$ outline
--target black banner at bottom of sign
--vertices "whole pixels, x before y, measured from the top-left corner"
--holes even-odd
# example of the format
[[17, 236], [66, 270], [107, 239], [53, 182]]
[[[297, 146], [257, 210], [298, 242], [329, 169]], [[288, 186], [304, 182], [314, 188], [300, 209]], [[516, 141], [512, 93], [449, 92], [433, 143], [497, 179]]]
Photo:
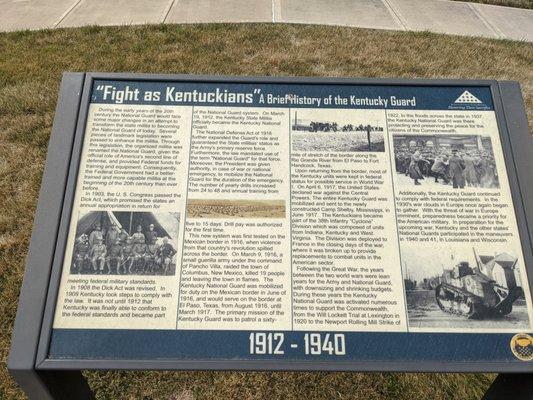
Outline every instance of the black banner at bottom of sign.
[[394, 333], [372, 332], [319, 332], [285, 331], [171, 330], [129, 330], [53, 329], [48, 359], [73, 360], [274, 360], [297, 361], [337, 361], [370, 362], [374, 361], [468, 363], [483, 362], [524, 363], [513, 354], [510, 346], [514, 333], [489, 333], [485, 334], [455, 333], [426, 333], [400, 332]]

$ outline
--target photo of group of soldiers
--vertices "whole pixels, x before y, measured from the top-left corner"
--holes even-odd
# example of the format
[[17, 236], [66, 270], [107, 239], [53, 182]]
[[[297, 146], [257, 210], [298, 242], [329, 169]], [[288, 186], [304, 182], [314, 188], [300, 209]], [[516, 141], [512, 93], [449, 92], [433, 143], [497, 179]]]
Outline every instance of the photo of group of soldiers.
[[466, 187], [481, 188], [499, 188], [499, 180], [495, 160], [492, 150], [472, 148], [437, 148], [433, 146], [410, 146], [403, 144], [395, 143], [394, 147], [395, 159], [395, 166], [397, 173], [410, 178], [410, 183], [417, 186], [424, 184], [420, 181], [426, 180], [427, 184], [439, 184], [451, 187], [455, 189], [462, 189]]
[[145, 225], [139, 224], [132, 234], [112, 220], [105, 228], [101, 223], [97, 222], [88, 233], [84, 232], [75, 239], [71, 270], [71, 274], [158, 275], [172, 275], [175, 271], [175, 264], [173, 260], [176, 250], [167, 236], [161, 236], [153, 223]]

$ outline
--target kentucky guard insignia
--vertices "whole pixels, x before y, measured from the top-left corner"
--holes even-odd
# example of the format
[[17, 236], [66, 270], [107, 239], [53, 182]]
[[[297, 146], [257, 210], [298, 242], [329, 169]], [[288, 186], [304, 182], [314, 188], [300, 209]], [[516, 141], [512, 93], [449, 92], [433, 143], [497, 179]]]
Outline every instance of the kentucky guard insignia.
[[517, 358], [523, 361], [529, 361], [533, 360], [533, 338], [528, 334], [523, 333], [515, 334], [511, 340], [510, 346], [513, 353]]

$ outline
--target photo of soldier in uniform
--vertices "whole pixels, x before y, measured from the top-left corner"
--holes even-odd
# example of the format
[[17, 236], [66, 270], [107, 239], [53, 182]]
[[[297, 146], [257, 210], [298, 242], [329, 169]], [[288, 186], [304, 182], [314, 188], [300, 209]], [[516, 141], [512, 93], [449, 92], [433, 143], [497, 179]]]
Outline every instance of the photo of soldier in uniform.
[[384, 137], [385, 121], [371, 110], [365, 110], [364, 114], [361, 110], [314, 109], [297, 109], [291, 112], [291, 126], [292, 148], [294, 152], [384, 152]]
[[70, 271], [71, 274], [108, 275], [174, 275], [176, 267], [176, 258], [180, 217], [179, 213], [128, 212], [120, 211], [93, 211], [80, 214], [78, 221]]
[[518, 259], [515, 255], [505, 249], [480, 250], [472, 247], [454, 248], [445, 247], [434, 252], [427, 252], [417, 246], [402, 248], [402, 267], [410, 328], [439, 328], [528, 329], [530, 325]]
[[455, 189], [476, 188], [499, 188], [499, 182], [496, 164], [490, 137], [477, 135], [393, 135], [396, 176], [397, 182], [402, 186], [415, 186], [428, 187], [433, 189], [447, 187]]

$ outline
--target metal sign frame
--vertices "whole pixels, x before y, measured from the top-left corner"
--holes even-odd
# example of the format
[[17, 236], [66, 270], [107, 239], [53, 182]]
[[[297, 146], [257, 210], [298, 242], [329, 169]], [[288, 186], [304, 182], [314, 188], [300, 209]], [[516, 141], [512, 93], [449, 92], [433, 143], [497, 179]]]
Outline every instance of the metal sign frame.
[[518, 82], [481, 80], [344, 79], [337, 78], [247, 77], [130, 74], [126, 73], [64, 73], [62, 81], [39, 199], [13, 336], [8, 368], [17, 381], [33, 399], [65, 398], [76, 392], [77, 399], [92, 395], [78, 370], [85, 369], [212, 370], [282, 370], [343, 371], [461, 372], [533, 372], [533, 362], [498, 364], [487, 362], [471, 362], [449, 363], [410, 361], [351, 362], [343, 361], [233, 360], [66, 360], [48, 358], [48, 350], [72, 207], [93, 81], [97, 79], [149, 81], [170, 81], [234, 83], [310, 84], [422, 86], [488, 86], [492, 94], [497, 122], [528, 275], [529, 285], [533, 288], [533, 168], [533, 144]]

